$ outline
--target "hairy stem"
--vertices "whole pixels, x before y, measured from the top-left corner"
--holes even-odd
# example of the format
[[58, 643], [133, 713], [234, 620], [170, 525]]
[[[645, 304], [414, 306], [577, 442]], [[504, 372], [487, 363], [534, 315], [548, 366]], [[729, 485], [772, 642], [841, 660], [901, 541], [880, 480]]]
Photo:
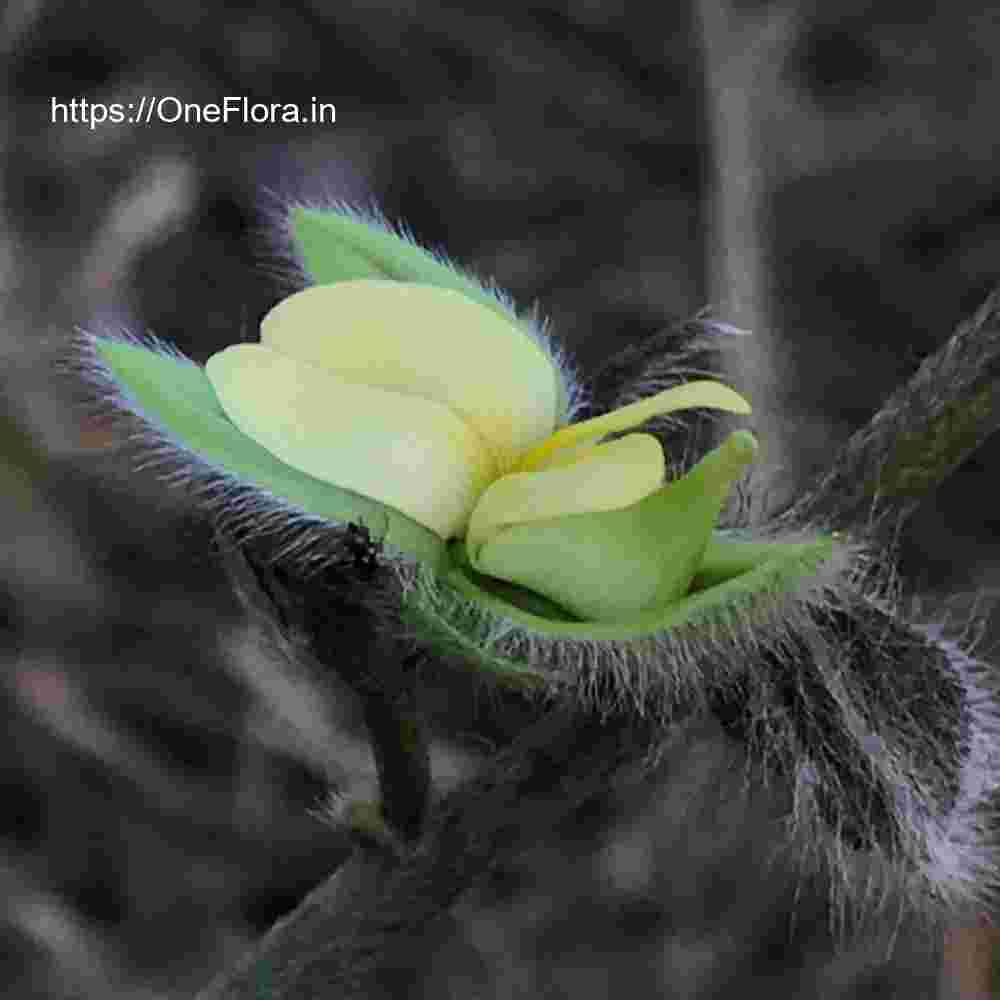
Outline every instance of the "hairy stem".
[[293, 580], [271, 563], [271, 555], [252, 547], [236, 549], [220, 538], [219, 546], [225, 555], [225, 565], [246, 605], [278, 622], [281, 644], [286, 656], [297, 659], [307, 657], [345, 681], [361, 699], [366, 726], [370, 735], [379, 779], [381, 818], [402, 841], [414, 840], [420, 835], [430, 793], [430, 759], [428, 741], [416, 700], [416, 670], [419, 654], [403, 656], [393, 641], [394, 630], [380, 616], [379, 607], [397, 602], [391, 573], [377, 563], [366, 532], [349, 528], [343, 539], [343, 558], [321, 578], [308, 581]]
[[[405, 841], [415, 840], [420, 835], [430, 792], [430, 756], [425, 727], [417, 709], [414, 686], [403, 684], [392, 694], [376, 691], [364, 694], [364, 717], [372, 742], [379, 782], [383, 819], [390, 829], [401, 835]], [[401, 671], [404, 677], [416, 668], [416, 655], [403, 660]]]
[[482, 772], [449, 795], [434, 809], [423, 838], [393, 866], [388, 855], [359, 848], [345, 866], [261, 941], [253, 955], [202, 993], [198, 1000], [251, 1000], [266, 976], [269, 1000], [318, 1000], [329, 997], [364, 998], [404, 995], [419, 960], [412, 951], [423, 930], [494, 864], [535, 843], [582, 802], [603, 791], [618, 772], [644, 758], [650, 750], [651, 725], [624, 717], [602, 719], [557, 709], [530, 726], [515, 743], [498, 754]]
[[964, 323], [942, 348], [924, 360], [916, 374], [891, 396], [865, 427], [853, 435], [825, 472], [819, 476], [810, 491], [781, 515], [781, 523], [816, 523], [888, 540], [915, 508], [1000, 427], [1000, 290], [993, 292], [973, 317]]

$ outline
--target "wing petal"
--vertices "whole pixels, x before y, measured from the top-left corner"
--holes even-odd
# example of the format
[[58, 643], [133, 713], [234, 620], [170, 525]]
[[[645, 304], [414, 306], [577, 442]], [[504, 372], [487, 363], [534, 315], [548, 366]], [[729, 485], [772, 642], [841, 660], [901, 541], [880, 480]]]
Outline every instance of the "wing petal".
[[260, 345], [235, 345], [209, 358], [205, 369], [224, 411], [239, 429], [286, 463], [318, 479], [370, 497], [399, 510], [445, 539], [461, 533], [477, 498], [494, 474], [491, 460], [478, 435], [447, 407], [437, 402], [350, 382], [314, 365], [299, 362]]

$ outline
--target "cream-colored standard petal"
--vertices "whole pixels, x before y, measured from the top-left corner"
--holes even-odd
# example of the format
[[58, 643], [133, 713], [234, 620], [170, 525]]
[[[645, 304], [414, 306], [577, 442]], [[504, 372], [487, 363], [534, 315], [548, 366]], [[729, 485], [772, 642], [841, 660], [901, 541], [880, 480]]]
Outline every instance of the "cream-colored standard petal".
[[613, 510], [626, 507], [644, 498], [662, 485], [665, 473], [665, 461], [662, 448], [656, 438], [647, 434], [631, 434], [595, 448], [592, 453], [568, 465], [548, 468], [541, 471], [509, 474], [493, 482], [481, 496], [472, 513], [467, 532], [467, 546], [474, 562], [475, 548], [510, 524], [555, 518], [571, 514]]
[[261, 324], [261, 343], [290, 357], [318, 364], [349, 380], [439, 401], [455, 410], [498, 451], [501, 466], [512, 464], [515, 454], [536, 444], [552, 433], [558, 413], [558, 373], [548, 356], [527, 334], [498, 314], [455, 290], [411, 283], [365, 279], [310, 287], [282, 301], [267, 314]]
[[669, 389], [592, 419], [562, 427], [541, 444], [522, 457], [516, 466], [519, 471], [530, 471], [547, 467], [553, 462], [557, 451], [634, 427], [654, 417], [686, 409], [701, 408], [716, 409], [743, 415], [751, 413], [751, 407], [745, 398], [724, 384], [709, 380], [698, 380]]
[[283, 461], [312, 476], [392, 506], [447, 539], [462, 533], [475, 501], [496, 473], [478, 435], [447, 407], [436, 402], [350, 382], [314, 365], [299, 362], [263, 346], [246, 344], [229, 347], [209, 359], [205, 369], [223, 409], [237, 427]]

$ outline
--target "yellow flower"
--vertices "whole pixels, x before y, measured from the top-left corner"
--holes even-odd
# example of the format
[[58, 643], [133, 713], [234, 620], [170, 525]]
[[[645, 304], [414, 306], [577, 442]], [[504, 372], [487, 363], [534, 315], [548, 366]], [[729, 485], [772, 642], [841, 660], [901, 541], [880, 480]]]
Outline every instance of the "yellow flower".
[[[455, 289], [378, 279], [360, 279], [310, 287], [280, 302], [262, 321], [260, 343], [231, 346], [209, 359], [205, 370], [223, 410], [237, 428], [286, 464], [317, 479], [370, 498], [404, 513], [445, 541], [463, 538], [468, 562], [477, 571], [535, 587], [582, 616], [612, 617], [652, 599], [649, 595], [619, 600], [583, 595], [570, 581], [547, 588], [538, 565], [550, 557], [573, 560], [573, 552], [543, 554], [545, 538], [565, 537], [564, 526], [575, 530], [573, 546], [592, 562], [609, 546], [589, 543], [578, 516], [638, 509], [641, 502], [663, 492], [666, 463], [658, 438], [641, 432], [604, 440], [660, 415], [697, 406], [744, 414], [751, 412], [743, 397], [717, 381], [690, 382], [586, 422], [558, 426], [566, 394], [559, 369], [532, 336], [497, 309], [491, 309]], [[706, 465], [690, 498], [681, 488], [670, 494], [677, 533], [692, 528], [690, 508], [708, 488], [711, 517], [697, 519], [702, 551], [725, 493], [753, 454], [752, 438], [745, 432]], [[653, 588], [661, 599], [665, 592], [659, 577]]]

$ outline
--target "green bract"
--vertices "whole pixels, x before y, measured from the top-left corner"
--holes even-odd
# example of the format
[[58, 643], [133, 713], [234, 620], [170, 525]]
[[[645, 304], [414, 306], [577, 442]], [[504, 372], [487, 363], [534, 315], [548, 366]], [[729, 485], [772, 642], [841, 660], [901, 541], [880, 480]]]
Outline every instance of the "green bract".
[[[361, 524], [396, 558], [425, 567], [434, 583], [408, 589], [406, 617], [431, 643], [445, 643], [482, 668], [504, 672], [484, 634], [503, 622], [530, 635], [608, 642], [627, 641], [726, 618], [760, 600], [794, 590], [833, 551], [830, 539], [753, 544], [714, 530], [731, 488], [756, 453], [752, 433], [738, 430], [681, 477], [664, 484], [665, 458], [657, 438], [630, 430], [659, 414], [695, 407], [750, 412], [743, 398], [715, 381], [690, 382], [582, 423], [569, 423], [574, 383], [539, 331], [520, 320], [507, 304], [453, 267], [388, 230], [349, 213], [294, 209], [290, 227], [296, 247], [317, 285], [280, 302], [262, 323], [261, 344], [238, 344], [212, 357], [204, 369], [180, 357], [124, 341], [94, 338], [96, 352], [133, 408], [211, 474], [250, 490], [291, 519], [306, 517], [335, 525]], [[529, 665], [511, 658], [510, 675], [524, 677]]]

